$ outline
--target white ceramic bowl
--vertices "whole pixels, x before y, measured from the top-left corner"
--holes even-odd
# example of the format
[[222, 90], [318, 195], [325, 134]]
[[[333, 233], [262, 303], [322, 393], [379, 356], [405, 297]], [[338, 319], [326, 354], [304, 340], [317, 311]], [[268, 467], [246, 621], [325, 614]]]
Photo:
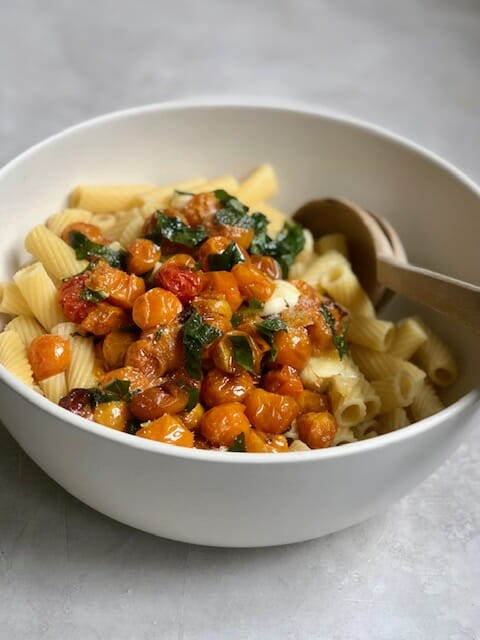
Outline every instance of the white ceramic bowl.
[[[454, 347], [459, 357], [461, 378], [450, 396], [451, 405], [441, 413], [398, 432], [338, 448], [285, 455], [226, 453], [184, 449], [141, 439], [100, 426], [69, 413], [26, 388], [0, 366], [1, 417], [17, 442], [46, 473], [80, 500], [115, 519], [160, 536], [199, 544], [226, 546], [268, 546], [310, 539], [350, 526], [389, 506], [430, 474], [460, 443], [479, 416], [480, 394], [474, 388], [478, 378], [479, 344], [464, 329], [397, 298], [387, 313], [394, 317], [413, 311], [423, 314]], [[478, 240], [480, 236], [480, 192], [476, 186], [452, 167], [414, 145], [369, 125], [307, 109], [268, 105], [183, 103], [146, 107], [105, 116], [70, 129], [30, 149], [0, 171], [1, 258], [0, 279], [7, 279], [27, 257], [22, 248], [26, 231], [63, 205], [68, 192], [78, 183], [172, 182], [201, 174], [211, 177], [228, 172], [240, 176], [266, 160], [276, 167], [280, 181], [279, 207], [289, 212], [308, 199], [323, 195], [346, 196], [387, 217], [395, 225], [413, 261], [473, 282], [478, 276]]]

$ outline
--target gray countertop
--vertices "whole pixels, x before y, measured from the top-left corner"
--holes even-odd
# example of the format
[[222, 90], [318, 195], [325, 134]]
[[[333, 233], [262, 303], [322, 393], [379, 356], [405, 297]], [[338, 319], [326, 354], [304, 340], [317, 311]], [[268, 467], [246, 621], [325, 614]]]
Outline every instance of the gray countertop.
[[[350, 529], [312, 542], [272, 549], [228, 550], [205, 548], [158, 539], [112, 521], [72, 498], [30, 461], [0, 425], [0, 639], [70, 640], [159, 638], [185, 640], [249, 639], [472, 640], [480, 638], [480, 428], [435, 474], [386, 513]], [[140, 0], [92, 2], [42, 0], [1, 2], [0, 39], [0, 163], [54, 132], [93, 115], [130, 106], [197, 94], [243, 94], [300, 99], [362, 117], [407, 136], [444, 156], [478, 181], [480, 177], [480, 5], [477, 0], [347, 0], [211, 1], [179, 0], [174, 3]]]

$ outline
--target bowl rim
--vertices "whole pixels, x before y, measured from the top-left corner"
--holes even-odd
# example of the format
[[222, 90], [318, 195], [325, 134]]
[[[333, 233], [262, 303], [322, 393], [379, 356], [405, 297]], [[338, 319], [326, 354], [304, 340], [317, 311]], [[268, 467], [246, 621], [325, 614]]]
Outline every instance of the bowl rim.
[[[0, 380], [14, 392], [44, 412], [52, 415], [72, 427], [86, 431], [95, 436], [109, 440], [117, 444], [183, 459], [205, 462], [245, 464], [289, 464], [354, 455], [391, 445], [416, 436], [435, 427], [440, 422], [452, 418], [458, 413], [473, 411], [480, 408], [480, 389], [473, 389], [440, 412], [410, 425], [408, 429], [402, 429], [361, 441], [353, 442], [343, 446], [299, 452], [291, 452], [287, 455], [274, 455], [267, 453], [247, 454], [243, 453], [185, 448], [141, 438], [100, 425], [67, 411], [28, 387], [0, 364]], [[310, 115], [362, 131], [397, 145], [418, 155], [452, 175], [480, 199], [480, 186], [459, 169], [435, 153], [412, 141], [383, 127], [334, 109], [325, 108], [298, 100], [258, 98], [246, 96], [211, 96], [207, 95], [144, 105], [115, 111], [91, 118], [66, 128], [29, 147], [0, 168], [0, 181], [26, 159], [61, 139], [86, 129], [99, 126], [106, 122], [116, 121], [154, 112], [200, 109], [224, 108], [252, 110], [270, 110], [301, 115]]]

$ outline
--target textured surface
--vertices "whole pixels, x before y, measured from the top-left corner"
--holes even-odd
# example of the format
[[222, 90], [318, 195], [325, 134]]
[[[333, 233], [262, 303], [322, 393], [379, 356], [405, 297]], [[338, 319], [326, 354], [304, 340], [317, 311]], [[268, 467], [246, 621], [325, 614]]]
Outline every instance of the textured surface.
[[[0, 426], [0, 638], [69, 640], [158, 638], [186, 640], [249, 639], [259, 638], [389, 640], [471, 640], [480, 638], [480, 429], [425, 483], [382, 516], [324, 539], [282, 548], [257, 550], [219, 550], [183, 545], [155, 538], [114, 522], [77, 502], [51, 481], [19, 449]], [[404, 0], [341, 0], [244, 2], [178, 0], [168, 8], [166, 2], [133, 1], [92, 3], [20, 0], [2, 4], [0, 27], [0, 163], [4, 163], [26, 147], [71, 124], [101, 113], [134, 105], [202, 93], [243, 94], [297, 98], [360, 116], [401, 133], [440, 153], [478, 181], [480, 177], [480, 85], [477, 66], [480, 58], [480, 6], [476, 0]]]

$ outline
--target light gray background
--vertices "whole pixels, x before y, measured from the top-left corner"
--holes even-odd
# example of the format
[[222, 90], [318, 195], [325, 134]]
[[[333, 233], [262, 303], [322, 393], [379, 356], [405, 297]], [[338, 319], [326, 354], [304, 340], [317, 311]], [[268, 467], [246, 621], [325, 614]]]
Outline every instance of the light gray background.
[[[207, 640], [272, 638], [281, 639], [471, 640], [480, 638], [480, 433], [478, 429], [439, 471], [387, 513], [348, 530], [312, 542], [280, 548], [252, 550], [217, 550], [165, 541], [120, 525], [80, 504], [41, 472], [0, 426], [0, 639], [150, 639]], [[297, 98], [359, 116], [403, 134], [442, 154], [476, 180], [480, 180], [480, 3], [476, 0], [339, 0], [263, 1], [179, 0], [175, 2], [0, 0], [0, 163], [5, 163], [25, 148], [68, 125], [110, 110], [201, 93], [244, 94]]]

